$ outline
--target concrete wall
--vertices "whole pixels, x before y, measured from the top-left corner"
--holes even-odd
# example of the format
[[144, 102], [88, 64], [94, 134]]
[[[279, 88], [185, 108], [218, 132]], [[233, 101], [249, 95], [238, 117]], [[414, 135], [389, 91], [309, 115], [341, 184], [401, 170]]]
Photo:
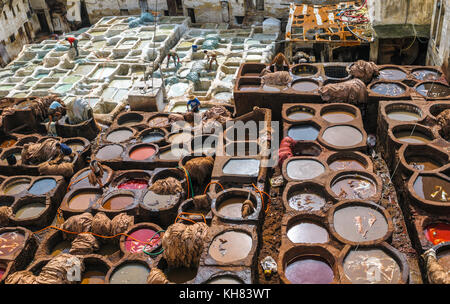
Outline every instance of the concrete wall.
[[194, 9], [196, 23], [227, 23], [227, 18], [231, 24], [236, 24], [235, 17], [238, 16], [245, 17], [245, 9], [244, 5], [245, 1], [249, 1], [254, 8], [256, 8], [256, 4], [255, 0], [231, 0], [227, 1], [213, 0], [183, 0], [183, 7], [184, 15], [188, 17], [188, 9]]
[[421, 25], [430, 24], [432, 14], [435, 0], [368, 0], [367, 5], [371, 22], [373, 26], [379, 25], [410, 24]]
[[[6, 54], [0, 54], [2, 58], [3, 63], [7, 63], [15, 57], [22, 49], [24, 45], [31, 42], [27, 35], [25, 27], [25, 22], [29, 24], [30, 35], [32, 40], [34, 38], [35, 34], [39, 27], [36, 28], [36, 21], [35, 17], [29, 20], [27, 16], [29, 9], [28, 3], [21, 0], [12, 0], [12, 6], [14, 9], [15, 17], [8, 3], [4, 6], [0, 16], [0, 43], [4, 42]], [[11, 42], [10, 38], [13, 34], [15, 38], [15, 42]], [[5, 13], [7, 17], [5, 20]]]
[[436, 39], [439, 28], [436, 29], [436, 33], [432, 33], [434, 24], [435, 18], [439, 18], [439, 10], [436, 17], [436, 12], [433, 11], [433, 15], [431, 23], [431, 29], [430, 38], [428, 46], [427, 59], [427, 64], [432, 65], [443, 66], [444, 70], [446, 70], [447, 77], [450, 81], [449, 61], [450, 43], [450, 0], [442, 0], [445, 10], [445, 14], [441, 21], [443, 23], [441, 31], [440, 45], [437, 49], [436, 43]]

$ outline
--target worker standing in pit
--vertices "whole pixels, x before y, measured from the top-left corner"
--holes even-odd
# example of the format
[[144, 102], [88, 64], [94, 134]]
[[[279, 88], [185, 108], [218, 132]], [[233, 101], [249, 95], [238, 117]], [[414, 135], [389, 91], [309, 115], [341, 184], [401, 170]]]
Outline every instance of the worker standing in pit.
[[217, 64], [215, 65], [218, 66], [217, 57], [217, 53], [213, 51], [205, 50], [204, 49], [204, 54], [206, 54], [207, 58], [207, 64], [209, 64], [209, 70], [213, 69], [212, 68], [212, 63], [213, 61]]
[[170, 60], [172, 57], [175, 67], [177, 68], [180, 63], [180, 59], [178, 55], [175, 51], [169, 51], [167, 59], [167, 69], [169, 66]]
[[56, 101], [53, 101], [49, 107], [48, 112], [48, 118], [49, 120], [47, 126], [47, 130], [49, 134], [51, 134], [56, 135], [56, 131], [52, 126], [52, 122], [56, 122], [60, 119], [65, 115], [66, 115], [66, 108], [60, 103]]
[[201, 104], [197, 97], [196, 97], [193, 95], [189, 95], [189, 100], [187, 103], [187, 111], [190, 112], [198, 113], [199, 112], [200, 104]]
[[68, 37], [64, 39], [70, 43], [70, 48], [75, 48], [77, 58], [79, 56], [78, 45], [78, 40], [76, 38], [72, 37]]

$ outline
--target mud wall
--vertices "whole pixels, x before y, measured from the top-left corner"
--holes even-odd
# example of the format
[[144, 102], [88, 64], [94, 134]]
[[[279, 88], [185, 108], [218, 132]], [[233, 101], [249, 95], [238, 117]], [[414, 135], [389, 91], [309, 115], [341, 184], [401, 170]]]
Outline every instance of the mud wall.
[[[183, 3], [183, 11], [185, 16], [188, 16], [188, 9], [194, 9], [195, 16], [196, 22], [201, 23], [236, 23], [234, 16], [245, 16], [245, 4], [246, 0], [227, 1], [213, 0], [184, 0]], [[256, 6], [255, 0], [250, 0], [252, 8], [255, 8]]]
[[430, 24], [431, 19], [430, 18], [433, 12], [434, 0], [385, 0], [381, 1], [377, 0], [368, 0], [367, 5], [371, 22], [375, 26], [379, 25], [400, 24], [406, 24], [425, 25]]

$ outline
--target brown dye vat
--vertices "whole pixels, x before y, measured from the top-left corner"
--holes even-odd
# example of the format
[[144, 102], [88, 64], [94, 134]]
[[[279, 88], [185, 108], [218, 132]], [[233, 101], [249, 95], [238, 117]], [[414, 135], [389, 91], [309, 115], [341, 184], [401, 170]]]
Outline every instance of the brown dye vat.
[[[193, 203], [193, 199], [188, 199], [181, 203], [179, 208], [178, 210], [178, 214], [180, 214], [180, 217], [187, 218], [194, 221], [199, 222], [204, 222], [204, 218], [205, 219], [207, 224], [209, 224], [210, 223], [212, 219], [212, 215], [211, 208], [205, 208], [201, 209], [196, 207]], [[192, 214], [181, 214], [182, 212], [190, 213]], [[211, 201], [209, 194], [207, 199]], [[203, 216], [199, 215], [202, 214]]]
[[132, 113], [126, 113], [122, 115], [120, 115], [117, 119], [117, 124], [120, 125], [126, 126], [135, 125], [141, 123], [143, 120], [143, 116], [137, 113]]
[[68, 240], [64, 240], [61, 242], [56, 244], [50, 251], [50, 255], [53, 256], [60, 255], [58, 254], [65, 253], [69, 253], [69, 252], [71, 248], [71, 242]]
[[450, 88], [449, 86], [439, 82], [423, 82], [416, 85], [415, 89], [419, 94], [428, 99], [434, 99], [447, 98], [450, 94]]
[[251, 267], [235, 266], [230, 267], [224, 266], [206, 266], [200, 265], [197, 274], [194, 284], [252, 284], [253, 280]]
[[108, 284], [147, 284], [147, 278], [150, 271], [150, 266], [145, 262], [141, 260], [125, 259], [114, 266], [109, 270], [106, 276], [105, 283]]
[[377, 194], [377, 185], [374, 180], [368, 177], [357, 174], [345, 174], [337, 177], [331, 183], [331, 189], [338, 198], [343, 199], [363, 199], [365, 200], [374, 196]]
[[288, 87], [286, 86], [267, 85], [263, 85], [261, 89], [266, 92], [279, 92], [288, 89]]
[[81, 140], [76, 139], [73, 139], [63, 142], [67, 145], [72, 149], [72, 151], [80, 153], [84, 151], [86, 147], [86, 144]]
[[243, 91], [259, 91], [260, 87], [260, 85], [243, 84], [241, 85], [240, 85], [238, 90]]
[[109, 142], [115, 143], [119, 143], [124, 142], [130, 139], [133, 135], [133, 131], [131, 129], [127, 129], [123, 128], [121, 129], [116, 129], [109, 132], [108, 133], [106, 136], [106, 140]]
[[179, 193], [175, 195], [159, 195], [149, 190], [143, 195], [142, 202], [141, 200], [139, 204], [140, 210], [139, 208], [140, 217], [147, 221], [151, 221], [156, 223], [164, 227], [173, 223], [177, 215], [178, 208], [185, 193]]
[[317, 92], [317, 91], [319, 88], [319, 83], [316, 81], [309, 80], [305, 80], [301, 79], [303, 80], [298, 80], [293, 82], [291, 86], [293, 90], [303, 93], [308, 93]]
[[320, 161], [313, 159], [309, 159], [297, 157], [289, 159], [283, 163], [283, 170], [286, 174], [286, 177], [292, 180], [304, 180], [313, 179], [321, 175], [326, 172], [326, 168]]
[[148, 122], [148, 126], [151, 128], [161, 128], [168, 127], [170, 126], [168, 116], [166, 115], [155, 115], [149, 119]]
[[289, 107], [286, 111], [287, 118], [292, 121], [308, 120], [314, 117], [315, 113], [314, 109], [308, 107], [298, 106]]
[[369, 90], [374, 93], [379, 95], [392, 97], [399, 96], [405, 94], [407, 90], [405, 85], [403, 85], [399, 83], [389, 82], [384, 82], [380, 81], [369, 85]]
[[448, 203], [450, 200], [450, 182], [442, 177], [438, 176], [426, 175], [418, 175], [413, 184], [413, 188], [416, 195], [423, 199], [435, 202], [444, 203]]
[[330, 111], [321, 115], [324, 120], [331, 123], [342, 123], [349, 122], [355, 119], [355, 115], [353, 113], [342, 111]]
[[319, 71], [317, 67], [313, 65], [307, 64], [297, 64], [299, 65], [294, 65], [292, 68], [292, 74], [298, 77], [308, 77], [315, 76]]
[[376, 246], [366, 247], [352, 247], [348, 245], [345, 247], [340, 256], [340, 266], [342, 274], [343, 282], [349, 282], [353, 284], [404, 284], [408, 282], [409, 272], [409, 267], [404, 255], [388, 244], [382, 243]]
[[[82, 188], [93, 187], [89, 182], [88, 176], [91, 171], [90, 168], [86, 168], [82, 170], [81, 170], [74, 175], [71, 180], [69, 189]], [[111, 180], [113, 175], [113, 173], [112, 169], [102, 164], [104, 171], [103, 177], [101, 179], [103, 185], [107, 186]], [[98, 187], [98, 183], [96, 186]]]
[[360, 144], [363, 140], [363, 134], [358, 129], [351, 126], [341, 125], [330, 127], [323, 132], [322, 139], [327, 143], [334, 146], [343, 147], [349, 147], [354, 146]]
[[17, 140], [16, 146], [22, 146], [27, 143], [34, 143], [38, 141], [38, 137], [36, 136], [25, 136], [27, 137], [23, 137]]
[[407, 171], [408, 175], [412, 174], [415, 171], [425, 171], [436, 170], [440, 168], [449, 162], [449, 155], [439, 150], [429, 146], [407, 145], [409, 146], [404, 145], [399, 149], [398, 154], [400, 156], [401, 168]]
[[413, 144], [426, 144], [433, 140], [433, 139], [422, 133], [418, 131], [417, 132], [415, 129], [413, 133], [409, 131], [402, 131], [394, 133], [394, 135], [396, 139], [404, 143]]
[[350, 78], [351, 77], [348, 72], [347, 70], [347, 66], [345, 65], [338, 65], [324, 64], [324, 71], [325, 75], [328, 79], [329, 80], [333, 80], [344, 81]]
[[366, 169], [366, 165], [365, 165], [360, 161], [355, 159], [345, 158], [341, 158], [333, 161], [328, 165], [330, 169], [334, 171], [347, 170], [364, 170]]
[[252, 238], [248, 233], [241, 231], [226, 231], [216, 236], [212, 241], [208, 249], [208, 253], [213, 259], [222, 264], [233, 263], [245, 259], [249, 255], [251, 251], [253, 246], [253, 242]]
[[380, 75], [379, 73], [378, 79], [392, 80], [397, 81], [405, 79], [407, 75], [407, 72], [399, 68], [395, 67], [386, 67], [388, 68], [383, 68], [379, 70]]
[[13, 214], [10, 218], [10, 220], [13, 224], [26, 227], [35, 227], [37, 228], [46, 225], [50, 221], [51, 201], [50, 197], [24, 196], [15, 201], [11, 207]]
[[109, 197], [105, 198], [101, 208], [106, 210], [113, 211], [122, 210], [130, 208], [134, 202], [135, 199], [133, 194], [119, 193], [121, 194], [115, 194]]
[[115, 159], [120, 158], [124, 150], [122, 146], [115, 144], [111, 144], [113, 145], [107, 145], [102, 147], [98, 150], [96, 154], [96, 158], [100, 160], [111, 160]]
[[77, 210], [84, 211], [97, 205], [97, 200], [98, 200], [101, 194], [102, 193], [93, 189], [89, 190], [90, 189], [81, 189], [73, 192], [67, 202], [67, 208], [73, 210]]
[[166, 269], [164, 273], [165, 273], [166, 277], [170, 282], [178, 284], [185, 283], [192, 280], [196, 277], [197, 273], [197, 269], [188, 268], [184, 267], [179, 267], [177, 268], [170, 268]]
[[288, 203], [291, 208], [300, 211], [320, 211], [324, 207], [326, 203], [325, 199], [321, 196], [317, 194], [300, 191], [296, 191], [291, 194], [288, 198]]
[[13, 179], [3, 184], [2, 189], [3, 194], [8, 195], [17, 195], [17, 194], [25, 192], [30, 186], [31, 179], [27, 178], [16, 178], [18, 179]]
[[373, 203], [353, 201], [355, 202], [342, 202], [332, 207], [329, 212], [329, 220], [332, 234], [339, 240], [342, 242], [354, 245], [359, 244], [374, 244], [386, 240], [392, 234], [393, 228], [392, 222], [386, 210], [380, 206]]
[[432, 80], [437, 80], [442, 74], [441, 72], [435, 69], [427, 68], [417, 68], [412, 70], [411, 75], [412, 75], [414, 79], [425, 81]]
[[[252, 220], [258, 220], [261, 208], [261, 201], [260, 197], [256, 196], [253, 191], [248, 191], [243, 189], [235, 188], [229, 188], [217, 194], [217, 197], [212, 200], [212, 204], [211, 208], [214, 215], [218, 216], [222, 221], [235, 220], [243, 221]], [[242, 216], [242, 207], [245, 200], [249, 199], [253, 203], [254, 211], [248, 217], [244, 218]]]

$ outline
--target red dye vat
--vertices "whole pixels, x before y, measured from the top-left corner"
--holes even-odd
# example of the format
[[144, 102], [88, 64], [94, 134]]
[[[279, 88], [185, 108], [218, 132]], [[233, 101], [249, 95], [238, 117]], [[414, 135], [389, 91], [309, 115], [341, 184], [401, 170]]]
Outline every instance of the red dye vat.
[[144, 147], [139, 147], [133, 150], [129, 155], [131, 159], [136, 160], [144, 160], [150, 157], [155, 154], [156, 150], [156, 149], [150, 146], [142, 146]]
[[144, 248], [147, 244], [139, 242], [135, 240], [143, 241], [149, 243], [145, 250], [148, 252], [150, 252], [160, 245], [160, 236], [158, 235], [154, 236], [157, 232], [151, 229], [143, 228], [145, 229], [139, 229], [131, 233], [130, 236], [133, 238], [127, 237], [125, 244], [125, 248], [128, 252], [133, 253], [137, 253], [142, 252]]
[[143, 179], [133, 179], [122, 183], [117, 187], [120, 189], [129, 189], [134, 190], [143, 189], [147, 188], [148, 184], [147, 180]]
[[435, 223], [437, 224], [432, 224], [427, 227], [425, 231], [425, 236], [426, 234], [427, 239], [435, 245], [445, 242], [446, 242], [450, 241], [450, 224], [442, 223]]

